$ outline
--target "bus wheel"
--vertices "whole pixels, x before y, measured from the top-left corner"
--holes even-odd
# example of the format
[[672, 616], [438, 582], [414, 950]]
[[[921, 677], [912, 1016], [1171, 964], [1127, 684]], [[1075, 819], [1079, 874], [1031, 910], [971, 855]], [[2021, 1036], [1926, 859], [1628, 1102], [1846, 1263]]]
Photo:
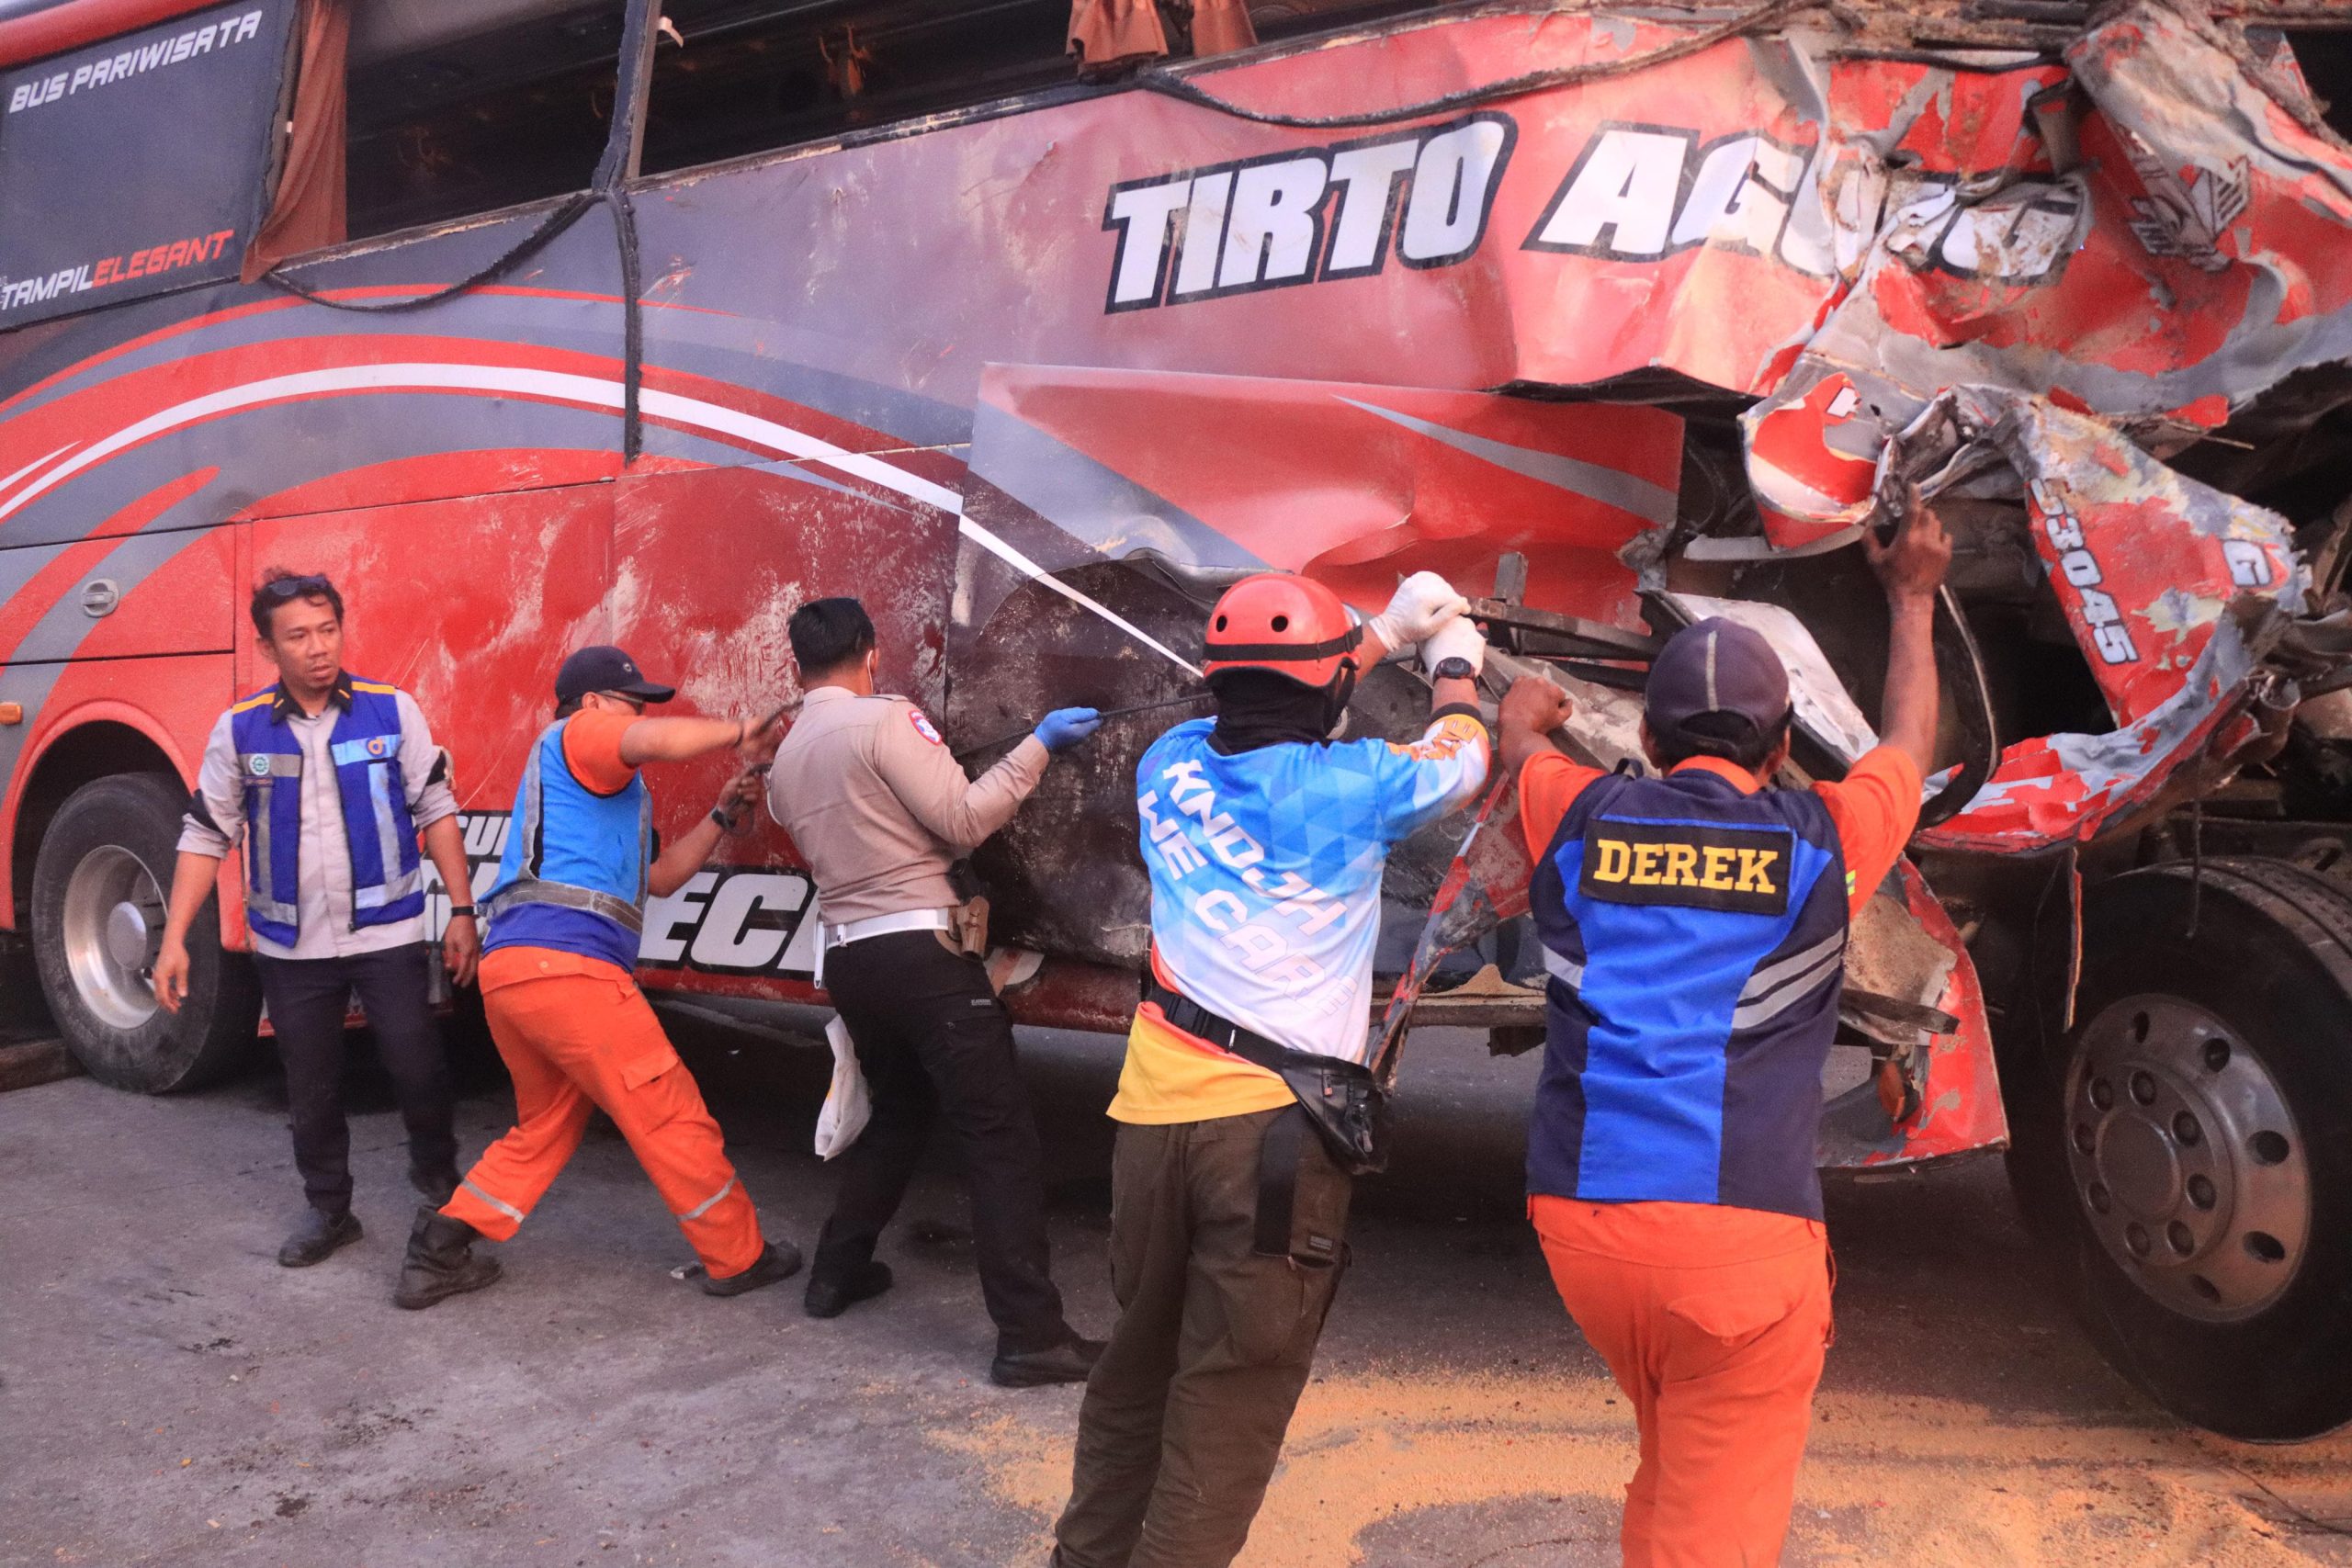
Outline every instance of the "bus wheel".
[[100, 779], [80, 788], [60, 809], [41, 840], [35, 865], [30, 917], [34, 953], [46, 998], [68, 1046], [90, 1075], [113, 1087], [153, 1093], [196, 1088], [237, 1066], [252, 1047], [259, 1008], [258, 982], [249, 959], [220, 948], [216, 906], [209, 903], [188, 935], [191, 966], [188, 999], [176, 1016], [164, 1012], [153, 1000], [148, 979], [160, 940], [186, 794], [157, 774], [129, 774]]
[[2209, 861], [2199, 895], [2188, 866], [2172, 863], [2126, 874], [2095, 888], [2087, 908], [2077, 1020], [2049, 1091], [2057, 1113], [2023, 1118], [2018, 1133], [2042, 1142], [2024, 1167], [2065, 1186], [2072, 1269], [2090, 1326], [2116, 1365], [2169, 1411], [2205, 1428], [2250, 1441], [2307, 1439], [2352, 1420], [2352, 895], [2283, 861]]

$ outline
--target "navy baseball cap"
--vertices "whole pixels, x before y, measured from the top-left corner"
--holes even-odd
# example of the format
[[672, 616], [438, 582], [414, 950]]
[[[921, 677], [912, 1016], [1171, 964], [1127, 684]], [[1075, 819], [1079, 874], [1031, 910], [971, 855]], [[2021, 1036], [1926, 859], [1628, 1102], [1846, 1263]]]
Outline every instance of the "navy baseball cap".
[[622, 649], [598, 644], [578, 649], [566, 658], [556, 678], [555, 692], [558, 704], [570, 703], [594, 692], [616, 693], [651, 704], [665, 703], [675, 696], [675, 688], [646, 680], [632, 658]]
[[1713, 751], [1746, 739], [1746, 729], [1759, 737], [1772, 734], [1787, 721], [1792, 708], [1787, 671], [1768, 640], [1758, 631], [1725, 618], [1710, 616], [1675, 633], [1653, 660], [1645, 689], [1645, 711], [1653, 735], [1695, 744], [1698, 750]]

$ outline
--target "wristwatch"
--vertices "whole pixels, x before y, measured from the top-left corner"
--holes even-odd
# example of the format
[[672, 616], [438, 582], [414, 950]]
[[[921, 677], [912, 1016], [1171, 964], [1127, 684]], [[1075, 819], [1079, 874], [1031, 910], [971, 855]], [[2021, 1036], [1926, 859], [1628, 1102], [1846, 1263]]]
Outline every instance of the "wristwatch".
[[709, 813], [709, 819], [719, 827], [722, 831], [730, 835], [738, 832], [740, 818], [729, 816], [715, 807]]
[[1476, 678], [1477, 669], [1465, 658], [1455, 655], [1442, 659], [1430, 672], [1433, 680], [1469, 680]]
[[471, 919], [477, 918], [477, 909], [475, 906], [469, 905], [465, 906], [454, 906], [447, 911], [447, 919], [453, 919], [462, 917]]

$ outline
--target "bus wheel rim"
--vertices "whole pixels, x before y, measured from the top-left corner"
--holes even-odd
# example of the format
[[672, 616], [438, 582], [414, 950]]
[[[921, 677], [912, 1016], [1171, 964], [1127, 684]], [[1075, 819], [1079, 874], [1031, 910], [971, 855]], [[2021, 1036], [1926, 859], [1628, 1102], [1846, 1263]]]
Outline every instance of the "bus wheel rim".
[[103, 1023], [119, 1030], [137, 1029], [156, 1013], [150, 980], [164, 917], [161, 886], [151, 870], [132, 852], [117, 845], [102, 845], [89, 851], [75, 866], [69, 880], [62, 915], [62, 948], [79, 998]]
[[2159, 1304], [2188, 1318], [2214, 1324], [2244, 1320], [2273, 1305], [2293, 1281], [2309, 1245], [2312, 1180], [2301, 1130], [2276, 1079], [2255, 1049], [2220, 1017], [2177, 996], [2145, 994], [2118, 999], [2083, 1030], [2067, 1082], [2065, 1134], [2075, 1199], [2090, 1229], [2126, 1276]]

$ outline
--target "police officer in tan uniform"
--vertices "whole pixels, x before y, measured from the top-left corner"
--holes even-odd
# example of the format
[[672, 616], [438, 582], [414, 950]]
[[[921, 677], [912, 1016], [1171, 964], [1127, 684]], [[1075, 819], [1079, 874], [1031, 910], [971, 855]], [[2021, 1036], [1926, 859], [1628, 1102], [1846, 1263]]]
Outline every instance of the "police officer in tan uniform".
[[821, 952], [820, 976], [854, 1042], [873, 1105], [867, 1127], [842, 1157], [842, 1187], [818, 1244], [804, 1299], [810, 1316], [830, 1317], [889, 1288], [891, 1270], [873, 1257], [881, 1232], [897, 1211], [935, 1119], [945, 1125], [969, 1188], [981, 1291], [1000, 1337], [990, 1378], [1009, 1388], [1083, 1381], [1102, 1348], [1069, 1327], [1050, 1275], [1039, 1139], [1017, 1065], [1010, 1017], [990, 987], [980, 954], [966, 950], [950, 866], [1008, 821], [1042, 778], [1052, 752], [1087, 739], [1101, 722], [1091, 708], [1058, 709], [978, 780], [967, 779], [924, 714], [906, 698], [876, 694], [876, 631], [860, 603], [849, 597], [813, 601], [794, 614], [788, 629], [805, 694], [799, 715], [775, 757], [768, 787], [771, 814], [791, 835], [817, 882]]

